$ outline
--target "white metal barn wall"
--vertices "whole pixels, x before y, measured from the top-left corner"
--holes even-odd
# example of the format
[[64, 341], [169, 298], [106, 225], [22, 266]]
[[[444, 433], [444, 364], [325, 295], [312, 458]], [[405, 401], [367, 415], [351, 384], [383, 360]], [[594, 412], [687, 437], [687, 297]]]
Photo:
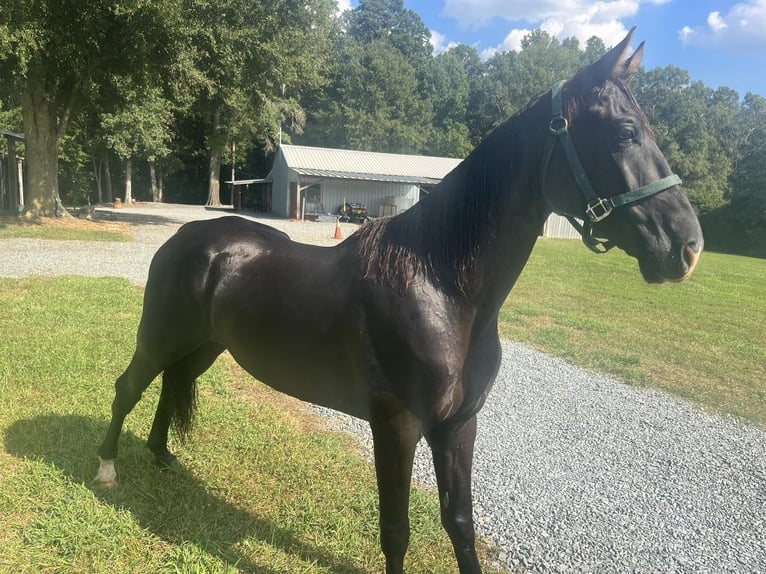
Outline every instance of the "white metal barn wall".
[[276, 214], [285, 217], [289, 217], [290, 213], [289, 196], [288, 169], [285, 159], [282, 153], [275, 154], [275, 161], [271, 171], [272, 183], [272, 211]]
[[543, 237], [556, 238], [563, 238], [580, 239], [580, 235], [574, 227], [569, 222], [565, 217], [555, 214], [551, 214], [544, 225], [543, 233]]

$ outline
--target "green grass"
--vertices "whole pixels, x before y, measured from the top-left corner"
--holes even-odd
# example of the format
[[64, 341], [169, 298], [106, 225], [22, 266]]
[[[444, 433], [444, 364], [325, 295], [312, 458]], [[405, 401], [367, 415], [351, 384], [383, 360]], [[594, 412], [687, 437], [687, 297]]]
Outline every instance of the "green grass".
[[127, 225], [113, 222], [100, 222], [74, 218], [58, 219], [47, 218], [39, 219], [27, 219], [6, 216], [0, 218], [0, 239], [18, 238], [29, 239], [70, 240], [120, 242], [128, 242], [133, 240], [127, 229]]
[[564, 357], [577, 364], [617, 375], [629, 383], [658, 388], [693, 401], [712, 411], [737, 415], [761, 425], [766, 421], [766, 260], [704, 252], [695, 274], [684, 284], [646, 285], [641, 278], [635, 260], [616, 250], [606, 255], [594, 256], [578, 242], [569, 240], [540, 240], [527, 266], [501, 312], [500, 328], [501, 336], [526, 343], [542, 351]]
[[[221, 359], [201, 380], [199, 418], [189, 443], [172, 445], [184, 465], [176, 471], [159, 471], [144, 444], [158, 396], [158, 384], [152, 385], [126, 422], [119, 459], [120, 485], [107, 492], [93, 487], [92, 480], [98, 467], [96, 450], [106, 430], [114, 380], [130, 359], [140, 309], [141, 291], [122, 280], [69, 277], [53, 279], [0, 280], [0, 441], [0, 572], [29, 573], [227, 573], [231, 572], [288, 573], [369, 573], [383, 571], [377, 528], [377, 491], [372, 467], [356, 450], [347, 436], [321, 430], [313, 419]], [[413, 534], [407, 562], [410, 572], [456, 572], [451, 545], [439, 524], [436, 494], [416, 488], [411, 507]]]

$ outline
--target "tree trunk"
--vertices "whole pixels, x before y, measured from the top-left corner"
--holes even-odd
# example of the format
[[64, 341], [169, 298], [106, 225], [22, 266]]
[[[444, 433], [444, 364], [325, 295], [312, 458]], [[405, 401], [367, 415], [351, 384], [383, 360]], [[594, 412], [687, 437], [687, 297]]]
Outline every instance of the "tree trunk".
[[152, 195], [152, 201], [156, 203], [161, 201], [159, 189], [157, 182], [156, 166], [154, 161], [149, 161], [150, 178], [150, 182]]
[[22, 95], [22, 110], [24, 125], [27, 169], [28, 167], [25, 214], [32, 217], [63, 217], [68, 215], [61, 202], [58, 186], [58, 129], [56, 109], [55, 105], [44, 92], [28, 88]]
[[102, 205], [103, 201], [103, 193], [101, 173], [99, 162], [95, 158], [91, 158], [92, 160], [93, 173], [97, 188], [97, 203]]
[[209, 184], [206, 205], [216, 207], [221, 206], [220, 195], [220, 173], [221, 161], [223, 150], [223, 145], [220, 141], [220, 115], [218, 110], [213, 112], [209, 138], [208, 139], [210, 148], [209, 153], [209, 167], [208, 178]]
[[129, 207], [132, 202], [132, 158], [126, 159], [125, 170], [125, 190], [124, 205]]
[[159, 202], [164, 202], [163, 181], [163, 171], [161, 166], [158, 170], [158, 192]]
[[114, 198], [110, 167], [109, 156], [108, 152], [104, 152], [103, 160], [104, 170], [105, 189], [106, 195], [105, 199], [106, 203], [113, 203], [113, 198]]
[[221, 149], [216, 149], [215, 147], [211, 147], [210, 153], [209, 172], [209, 193], [206, 205], [216, 207], [221, 206], [220, 195], [220, 170], [222, 153]]

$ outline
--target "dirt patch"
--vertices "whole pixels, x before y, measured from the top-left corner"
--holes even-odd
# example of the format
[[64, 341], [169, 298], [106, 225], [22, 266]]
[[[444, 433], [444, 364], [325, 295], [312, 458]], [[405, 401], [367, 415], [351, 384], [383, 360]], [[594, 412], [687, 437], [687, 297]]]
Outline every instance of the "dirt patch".
[[99, 219], [98, 217], [93, 218], [79, 217], [64, 217], [60, 218], [50, 217], [42, 217], [30, 218], [0, 215], [0, 227], [12, 226], [21, 227], [28, 227], [32, 228], [41, 226], [58, 229], [68, 229], [92, 231], [107, 231], [119, 233], [130, 234], [132, 226], [127, 223]]

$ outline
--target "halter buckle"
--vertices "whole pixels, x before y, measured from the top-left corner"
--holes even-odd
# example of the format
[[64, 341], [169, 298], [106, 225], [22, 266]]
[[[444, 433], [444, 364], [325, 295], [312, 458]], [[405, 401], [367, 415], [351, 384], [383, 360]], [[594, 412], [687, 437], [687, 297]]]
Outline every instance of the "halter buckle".
[[612, 213], [613, 205], [609, 198], [600, 198], [587, 204], [585, 213], [591, 223], [596, 223], [606, 218]]
[[549, 124], [549, 132], [553, 135], [560, 136], [568, 132], [568, 121], [560, 112], [552, 117]]

